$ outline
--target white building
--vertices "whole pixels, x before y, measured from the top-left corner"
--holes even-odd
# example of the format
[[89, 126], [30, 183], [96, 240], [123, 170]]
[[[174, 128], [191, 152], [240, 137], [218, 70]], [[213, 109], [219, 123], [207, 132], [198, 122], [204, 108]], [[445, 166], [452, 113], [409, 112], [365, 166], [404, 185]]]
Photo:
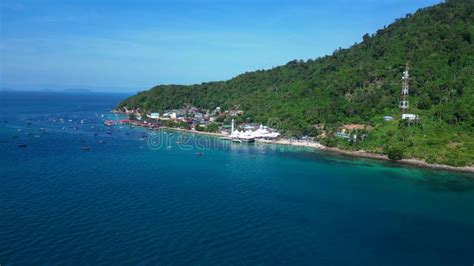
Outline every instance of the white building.
[[152, 113], [148, 116], [152, 119], [159, 119], [160, 115], [159, 113]]
[[418, 120], [418, 115], [412, 114], [402, 114], [402, 118], [403, 120], [407, 120], [411, 121]]
[[239, 139], [244, 141], [248, 141], [256, 139], [275, 139], [279, 137], [280, 133], [274, 131], [262, 125], [260, 125], [260, 127], [256, 130], [255, 131], [249, 130], [244, 131], [234, 130], [234, 128], [232, 125], [232, 130], [230, 136], [228, 136], [232, 139]]

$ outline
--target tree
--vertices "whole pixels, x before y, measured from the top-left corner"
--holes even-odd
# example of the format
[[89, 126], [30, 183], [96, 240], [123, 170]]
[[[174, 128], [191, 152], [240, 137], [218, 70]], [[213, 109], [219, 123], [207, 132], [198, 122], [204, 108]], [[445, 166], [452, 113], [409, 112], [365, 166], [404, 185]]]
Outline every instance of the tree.
[[404, 148], [400, 145], [392, 145], [387, 147], [385, 151], [385, 152], [390, 160], [394, 160], [395, 161], [403, 159], [404, 155]]
[[200, 132], [205, 131], [205, 127], [201, 125], [196, 125], [195, 128], [196, 131], [202, 131]]
[[423, 93], [419, 99], [418, 104], [418, 108], [423, 110], [427, 110], [431, 107], [432, 103], [431, 99], [427, 93]]
[[216, 123], [212, 123], [207, 126], [207, 131], [210, 132], [217, 132], [219, 129], [219, 125]]
[[472, 39], [471, 34], [470, 32], [466, 30], [467, 31], [462, 32], [461, 34], [464, 40], [470, 44], [471, 44]]

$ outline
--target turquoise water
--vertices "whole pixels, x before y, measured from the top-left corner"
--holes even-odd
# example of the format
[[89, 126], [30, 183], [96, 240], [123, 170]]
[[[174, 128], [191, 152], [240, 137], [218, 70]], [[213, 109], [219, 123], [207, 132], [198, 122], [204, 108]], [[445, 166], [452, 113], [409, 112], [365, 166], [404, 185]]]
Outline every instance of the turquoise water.
[[[229, 145], [216, 139], [168, 132], [154, 136], [143, 130], [117, 127], [109, 129], [102, 125], [103, 119], [113, 116], [108, 111], [125, 96], [112, 94], [4, 93], [0, 94], [0, 212], [0, 265], [87, 264], [266, 265], [472, 265], [474, 261], [474, 181], [469, 175], [404, 167], [395, 164], [350, 158], [302, 149], [279, 146]], [[186, 136], [186, 145], [176, 143], [181, 136]], [[26, 148], [19, 148], [17, 144], [27, 144]]]

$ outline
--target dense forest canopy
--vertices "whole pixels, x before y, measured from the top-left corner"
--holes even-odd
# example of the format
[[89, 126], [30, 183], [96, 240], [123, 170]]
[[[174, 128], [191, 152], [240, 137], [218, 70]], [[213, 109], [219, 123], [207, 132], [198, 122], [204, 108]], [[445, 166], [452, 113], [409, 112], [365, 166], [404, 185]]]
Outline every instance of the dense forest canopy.
[[[331, 55], [313, 60], [296, 60], [272, 69], [245, 73], [226, 81], [204, 83], [189, 86], [175, 85], [160, 85], [129, 98], [120, 103], [118, 107], [139, 108], [143, 110], [158, 111], [181, 107], [188, 103], [200, 108], [212, 109], [218, 106], [225, 108], [238, 106], [245, 111], [245, 120], [265, 123], [269, 118], [280, 118], [283, 128], [288, 134], [303, 135], [311, 132], [315, 125], [323, 124], [329, 127], [350, 123], [370, 124], [375, 127], [367, 141], [347, 149], [364, 149], [375, 152], [383, 152], [387, 142], [404, 144], [407, 148], [406, 155], [431, 161], [459, 165], [474, 164], [474, 142], [473, 138], [474, 124], [474, 0], [450, 0], [441, 4], [419, 10], [370, 35], [364, 35], [362, 41], [347, 49], [338, 49]], [[402, 73], [408, 63], [410, 70], [410, 112], [420, 115], [421, 125], [410, 128], [385, 123], [381, 118], [385, 115], [400, 116], [399, 105]]]

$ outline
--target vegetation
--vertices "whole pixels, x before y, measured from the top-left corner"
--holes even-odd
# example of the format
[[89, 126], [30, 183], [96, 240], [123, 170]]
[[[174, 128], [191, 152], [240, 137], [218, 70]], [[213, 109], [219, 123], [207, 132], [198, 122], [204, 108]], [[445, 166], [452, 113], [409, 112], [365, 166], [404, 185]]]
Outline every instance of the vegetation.
[[[334, 138], [328, 133], [326, 138], [321, 137], [320, 142], [352, 150], [363, 150], [383, 154], [394, 145], [404, 146], [404, 157], [424, 159], [428, 162], [441, 163], [458, 166], [474, 164], [474, 33], [474, 0], [449, 0], [444, 3], [419, 10], [370, 35], [364, 35], [362, 41], [347, 49], [338, 49], [332, 55], [312, 60], [295, 60], [276, 68], [246, 73], [227, 81], [205, 83], [187, 86], [173, 85], [160, 85], [124, 100], [118, 107], [139, 108], [144, 110], [161, 111], [191, 104], [200, 108], [213, 109], [217, 106], [226, 109], [235, 105], [246, 112], [241, 120], [265, 123], [275, 117], [281, 120], [281, 130], [288, 136], [319, 135], [316, 124], [332, 132], [340, 125], [352, 123], [371, 125], [373, 129], [365, 140], [354, 143]], [[410, 112], [420, 115], [421, 121], [416, 125], [408, 125], [400, 121], [401, 114], [398, 108], [401, 86], [401, 75], [407, 63], [410, 67], [411, 80], [410, 97]], [[394, 116], [394, 121], [385, 121], [381, 118], [386, 115]]]
[[137, 118], [135, 114], [134, 113], [130, 113], [132, 114], [129, 114], [129, 120], [133, 120], [131, 121], [137, 120]]
[[403, 146], [399, 145], [391, 145], [393, 146], [388, 146], [386, 150], [386, 154], [387, 154], [389, 159], [394, 160], [399, 160], [403, 159], [404, 154], [404, 150]]

